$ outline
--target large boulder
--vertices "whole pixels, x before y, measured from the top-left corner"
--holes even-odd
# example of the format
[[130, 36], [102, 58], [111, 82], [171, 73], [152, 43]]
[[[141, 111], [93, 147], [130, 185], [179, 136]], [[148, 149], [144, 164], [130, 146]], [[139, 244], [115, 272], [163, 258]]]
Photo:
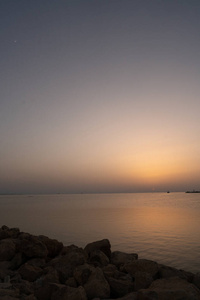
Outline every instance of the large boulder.
[[188, 282], [192, 282], [193, 280], [194, 274], [181, 270], [179, 270], [175, 268], [160, 264], [159, 265], [159, 270], [158, 274], [160, 278], [164, 278], [177, 277], [187, 280]]
[[137, 271], [138, 272], [143, 272], [147, 273], [151, 275], [153, 279], [157, 279], [156, 278], [158, 274], [159, 268], [157, 263], [153, 261], [144, 259], [139, 259], [134, 261], [133, 261], [130, 263], [125, 264], [122, 270], [128, 273], [132, 276], [134, 277]]
[[105, 266], [109, 264], [109, 258], [100, 250], [97, 250], [93, 251], [90, 255], [89, 259], [89, 263], [94, 264], [92, 265], [97, 266], [101, 267]]
[[111, 263], [118, 267], [127, 263], [129, 263], [138, 259], [138, 254], [134, 253], [126, 253], [119, 251], [114, 251], [113, 253], [112, 251], [111, 258]]
[[107, 281], [104, 276], [103, 272], [101, 268], [97, 267], [96, 268], [90, 265], [86, 264], [83, 265], [78, 267], [74, 270], [74, 271], [73, 275], [78, 284], [83, 286], [86, 292], [86, 294], [89, 300], [90, 300], [96, 297], [97, 298], [106, 299], [110, 297], [110, 287]]
[[200, 272], [199, 272], [194, 275], [192, 283], [196, 285], [194, 286], [197, 286], [200, 290]]
[[48, 253], [48, 251], [46, 245], [40, 241], [40, 240], [38, 237], [30, 235], [26, 235], [22, 236], [21, 234], [21, 237], [18, 242], [17, 247], [17, 251], [22, 253], [23, 254], [28, 258], [46, 258]]
[[87, 300], [87, 297], [84, 288], [80, 286], [81, 287], [75, 288], [71, 287], [63, 285], [63, 286], [60, 285], [57, 290], [56, 290], [52, 293], [51, 300], [83, 300]]
[[118, 298], [126, 295], [134, 291], [134, 285], [132, 280], [126, 280], [118, 279], [111, 277], [108, 280], [109, 286], [110, 284], [111, 293], [111, 297], [116, 298]]
[[18, 271], [18, 272], [24, 280], [26, 280], [32, 282], [34, 281], [41, 276], [43, 272], [41, 268], [34, 266], [31, 265], [27, 263], [26, 263], [20, 267]]
[[200, 298], [200, 292], [198, 288], [194, 285], [190, 283], [189, 284], [186, 280], [176, 277], [169, 277], [171, 278], [159, 279], [154, 281], [148, 289], [144, 289], [139, 291], [138, 294], [138, 300], [158, 300], [156, 299], [163, 300], [195, 300], [199, 300]]
[[15, 255], [16, 250], [16, 246], [14, 240], [12, 239], [7, 238], [7, 239], [0, 240], [0, 261], [10, 261]]
[[153, 278], [149, 273], [145, 272], [137, 271], [134, 275], [134, 291], [137, 291], [141, 289], [145, 289], [148, 288], [153, 281]]
[[88, 256], [89, 257], [92, 255], [90, 254], [96, 250], [101, 250], [110, 260], [111, 254], [111, 247], [110, 243], [108, 239], [102, 239], [104, 240], [96, 241], [92, 243], [87, 244], [85, 248], [84, 249], [84, 250]]
[[51, 260], [48, 264], [48, 266], [50, 266], [57, 270], [58, 274], [59, 274], [60, 282], [64, 284], [66, 280], [72, 277], [74, 269], [78, 266], [83, 264], [85, 263], [87, 258], [86, 257], [85, 253], [82, 248], [76, 247], [78, 246], [70, 245], [72, 246], [64, 247], [62, 253], [65, 255], [61, 255]]
[[46, 283], [43, 286], [35, 291], [35, 295], [38, 300], [88, 300], [83, 287], [81, 287], [75, 288], [60, 284], [52, 283]]
[[48, 251], [48, 257], [53, 258], [58, 255], [61, 251], [63, 247], [63, 243], [58, 241], [55, 239], [51, 239], [45, 236], [41, 235], [40, 234], [39, 239], [43, 244], [45, 244], [46, 247]]

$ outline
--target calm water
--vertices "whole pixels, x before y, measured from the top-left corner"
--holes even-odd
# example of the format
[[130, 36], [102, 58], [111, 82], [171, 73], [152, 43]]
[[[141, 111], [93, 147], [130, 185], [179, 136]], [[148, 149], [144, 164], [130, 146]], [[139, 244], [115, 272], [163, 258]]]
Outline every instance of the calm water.
[[0, 196], [0, 226], [4, 224], [10, 227], [19, 227], [21, 231], [29, 232], [36, 235], [41, 234], [60, 240], [66, 245], [73, 243], [78, 246], [84, 247], [87, 243], [104, 238], [108, 238], [112, 246], [112, 250], [119, 250], [127, 252], [134, 252], [138, 253], [140, 258], [148, 258], [172, 266], [194, 272], [200, 272], [200, 194], [170, 193], [140, 193], [138, 194], [99, 194], [67, 195]]

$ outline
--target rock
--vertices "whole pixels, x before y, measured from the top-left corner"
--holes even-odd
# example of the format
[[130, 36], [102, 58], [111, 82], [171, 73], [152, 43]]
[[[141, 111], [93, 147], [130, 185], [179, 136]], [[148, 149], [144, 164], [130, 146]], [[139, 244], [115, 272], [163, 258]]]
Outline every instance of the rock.
[[118, 298], [127, 295], [129, 293], [134, 291], [134, 287], [133, 282], [132, 280], [125, 280], [117, 279], [110, 277], [108, 280], [109, 286], [110, 284], [111, 293], [111, 297], [116, 298]]
[[46, 283], [44, 286], [39, 289], [35, 291], [35, 295], [38, 300], [87, 300], [87, 299], [84, 288], [83, 287], [75, 288], [60, 284], [50, 283]]
[[118, 267], [127, 263], [129, 263], [136, 260], [137, 258], [138, 260], [138, 254], [132, 253], [130, 254], [118, 251], [114, 251], [113, 253], [112, 251], [111, 258], [111, 263]]
[[87, 297], [84, 288], [80, 286], [81, 287], [75, 288], [63, 285], [62, 287], [60, 286], [57, 291], [55, 291], [52, 293], [51, 300], [83, 300], [87, 300]]
[[108, 239], [105, 239], [91, 243], [87, 244], [85, 248], [84, 249], [84, 250], [87, 254], [89, 258], [91, 254], [91, 253], [95, 251], [96, 250], [101, 250], [110, 260], [111, 256], [111, 247], [110, 243]]
[[47, 249], [44, 243], [41, 242], [37, 237], [28, 235], [24, 238], [22, 238], [22, 235], [17, 246], [17, 251], [22, 253], [28, 258], [46, 258], [48, 253]]
[[94, 270], [95, 268], [92, 266], [88, 264], [85, 264], [76, 268], [75, 269], [73, 273], [73, 276], [76, 281], [78, 284], [79, 285], [85, 286], [84, 285], [89, 279], [89, 278]]
[[23, 300], [37, 300], [37, 298], [33, 295], [35, 294], [30, 294], [32, 295], [25, 296], [21, 299]]
[[[120, 300], [137, 300], [137, 293], [135, 292], [131, 292], [133, 293], [130, 293], [123, 297], [117, 299]], [[169, 298], [168, 300], [170, 300]]]
[[77, 247], [73, 245], [72, 246], [66, 247], [62, 253], [64, 253], [64, 255], [56, 257], [48, 263], [48, 266], [50, 266], [56, 269], [59, 275], [59, 278], [60, 282], [64, 284], [66, 280], [72, 277], [74, 269], [78, 266], [84, 264], [86, 261], [86, 257], [85, 253], [82, 248]]
[[4, 281], [4, 279], [8, 274], [9, 276], [12, 275], [12, 271], [10, 269], [10, 262], [8, 261], [0, 261], [0, 280], [3, 281]]
[[34, 266], [31, 265], [27, 263], [26, 263], [20, 267], [18, 271], [22, 278], [25, 280], [32, 282], [36, 280], [37, 278], [41, 276], [43, 272], [41, 268]]
[[134, 277], [136, 272], [144, 272], [149, 274], [155, 279], [157, 275], [159, 270], [158, 265], [156, 262], [149, 260], [143, 259], [140, 259], [133, 261], [130, 263], [125, 264], [123, 268], [122, 269], [130, 274]]
[[0, 232], [0, 240], [1, 240], [5, 239], [9, 237], [9, 232], [8, 234], [7, 230], [3, 230], [1, 227]]
[[106, 278], [113, 277], [114, 277], [115, 272], [117, 271], [117, 267], [115, 265], [109, 264], [108, 265], [103, 267], [102, 269]]
[[29, 260], [28, 259], [27, 263], [35, 267], [37, 267], [44, 268], [46, 266], [46, 262], [44, 258], [34, 258]]
[[109, 264], [109, 260], [107, 256], [100, 250], [96, 250], [94, 251], [90, 254], [89, 263], [93, 264], [94, 266], [98, 266], [100, 267], [105, 266]]
[[187, 280], [188, 282], [192, 282], [193, 281], [193, 277], [194, 275], [192, 273], [181, 270], [175, 269], [177, 268], [170, 267], [163, 265], [160, 264], [159, 266], [159, 270], [158, 274], [160, 278], [164, 278], [177, 277]]
[[77, 283], [75, 279], [73, 278], [75, 277], [70, 277], [70, 278], [66, 280], [65, 284], [68, 286], [72, 287], [77, 288]]
[[42, 243], [45, 244], [46, 247], [48, 251], [48, 257], [53, 258], [58, 255], [59, 255], [63, 247], [63, 243], [56, 241], [58, 240], [48, 238], [48, 237], [41, 235], [40, 234], [39, 238]]
[[0, 261], [10, 261], [15, 255], [16, 247], [14, 241], [11, 239], [7, 239], [9, 238], [1, 240], [0, 241]]
[[200, 289], [200, 273], [199, 272], [194, 275], [192, 283]]
[[59, 276], [58, 271], [51, 267], [48, 267], [44, 269], [44, 274], [41, 278], [42, 281], [45, 282], [54, 283], [58, 283], [58, 284], [60, 283], [59, 278]]
[[141, 289], [145, 289], [148, 288], [153, 281], [153, 278], [149, 273], [138, 271], [134, 274], [134, 291], [137, 291]]
[[15, 255], [10, 262], [10, 267], [8, 267], [12, 270], [18, 269], [20, 266], [26, 262], [26, 260], [22, 253], [18, 253], [20, 252], [16, 253]]
[[83, 286], [86, 292], [86, 294], [89, 300], [94, 298], [97, 297], [104, 299], [105, 298], [109, 298], [110, 294], [110, 287], [104, 276], [103, 271], [98, 267], [94, 267], [87, 264], [75, 268], [74, 273], [74, 277], [78, 284], [79, 284]]
[[30, 295], [34, 293], [34, 287], [33, 283], [25, 280], [21, 280], [20, 282], [16, 283], [13, 284], [14, 287], [20, 291], [20, 295]]
[[8, 299], [10, 298], [8, 297], [19, 298], [19, 291], [18, 289], [4, 288], [0, 288], [0, 299]]
[[148, 289], [144, 289], [139, 291], [138, 294], [138, 300], [158, 300], [156, 299], [163, 300], [183, 300], [199, 300], [200, 298], [200, 292], [198, 288], [192, 284], [187, 282], [186, 280], [176, 277], [169, 277], [171, 278], [159, 279], [154, 281]]

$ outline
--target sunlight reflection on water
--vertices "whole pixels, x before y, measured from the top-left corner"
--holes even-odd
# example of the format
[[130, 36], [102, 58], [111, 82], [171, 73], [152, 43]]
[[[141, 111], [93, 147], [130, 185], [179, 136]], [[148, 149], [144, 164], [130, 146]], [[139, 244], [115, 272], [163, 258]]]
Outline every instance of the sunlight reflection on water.
[[112, 250], [119, 250], [129, 252], [137, 252], [140, 257], [151, 259], [176, 267], [196, 272], [200, 270], [199, 254], [200, 248], [200, 234], [198, 230], [200, 223], [199, 215], [200, 209], [200, 194], [172, 193], [168, 194], [162, 193], [142, 193], [140, 194], [101, 194], [79, 195], [36, 195], [32, 197], [28, 196], [0, 196], [0, 215], [1, 225], [5, 224], [12, 227], [18, 227], [22, 230], [35, 234], [43, 234], [62, 241], [67, 245], [73, 243], [79, 246], [83, 247], [89, 242], [104, 238], [108, 238], [111, 242]]

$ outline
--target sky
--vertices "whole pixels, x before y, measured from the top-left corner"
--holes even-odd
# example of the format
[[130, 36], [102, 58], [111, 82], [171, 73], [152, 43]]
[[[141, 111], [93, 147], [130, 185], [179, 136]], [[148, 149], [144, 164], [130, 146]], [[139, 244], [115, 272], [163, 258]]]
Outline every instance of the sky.
[[32, 0], [0, 0], [0, 193], [61, 193], [126, 192], [181, 191], [200, 189], [200, 41], [200, 0]]

